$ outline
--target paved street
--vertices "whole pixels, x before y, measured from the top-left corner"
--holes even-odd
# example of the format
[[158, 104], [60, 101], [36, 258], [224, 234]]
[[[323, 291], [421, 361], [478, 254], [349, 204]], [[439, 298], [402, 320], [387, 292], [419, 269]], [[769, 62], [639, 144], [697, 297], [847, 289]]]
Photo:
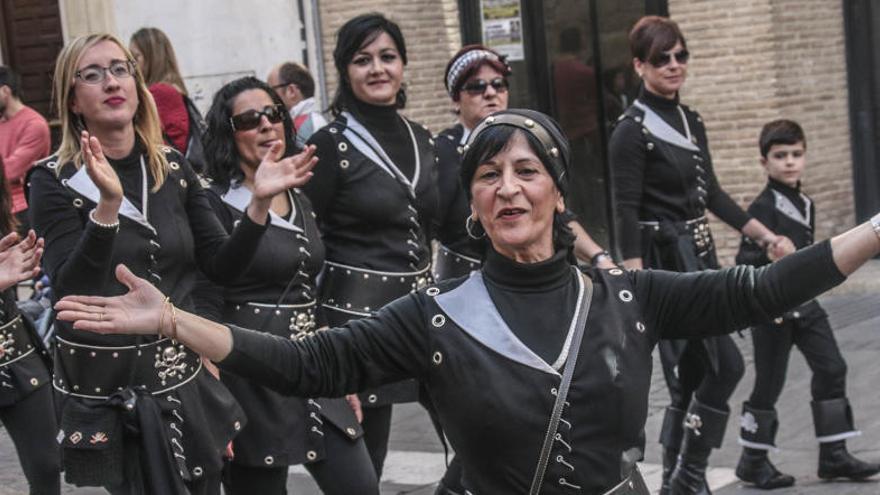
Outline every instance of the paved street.
[[[843, 353], [849, 365], [848, 391], [858, 426], [864, 435], [849, 442], [851, 450], [867, 459], [880, 460], [880, 397], [875, 386], [880, 382], [880, 329], [880, 292], [877, 287], [880, 276], [880, 263], [846, 283], [843, 287], [821, 299], [830, 315]], [[788, 383], [778, 406], [781, 424], [777, 443], [781, 450], [772, 457], [781, 469], [797, 476], [797, 485], [790, 489], [771, 492], [778, 495], [817, 494], [874, 495], [880, 493], [880, 479], [857, 483], [829, 483], [820, 481], [816, 476], [817, 447], [815, 443], [809, 401], [810, 374], [800, 353], [794, 353], [790, 365]], [[433, 484], [443, 472], [444, 460], [443, 451], [425, 414], [418, 405], [405, 405], [395, 409], [390, 453], [382, 486], [382, 494], [428, 495], [433, 493]], [[732, 400], [736, 415], [729, 423], [724, 447], [713, 456], [710, 480], [717, 495], [751, 495], [765, 492], [746, 488], [734, 478], [733, 471], [740, 451], [737, 445], [739, 406], [749, 393], [753, 378], [751, 341], [745, 333], [745, 338], [734, 337], [747, 361], [747, 374]], [[647, 424], [648, 451], [643, 471], [653, 489], [659, 484], [659, 449], [655, 441], [667, 396], [657, 360], [655, 359], [653, 384], [649, 402], [649, 416]], [[0, 495], [27, 493], [27, 489], [8, 436], [0, 431]], [[303, 469], [293, 468], [289, 480], [289, 493], [297, 495], [309, 495], [321, 493]], [[86, 495], [104, 493], [100, 490], [65, 487], [64, 493]]]

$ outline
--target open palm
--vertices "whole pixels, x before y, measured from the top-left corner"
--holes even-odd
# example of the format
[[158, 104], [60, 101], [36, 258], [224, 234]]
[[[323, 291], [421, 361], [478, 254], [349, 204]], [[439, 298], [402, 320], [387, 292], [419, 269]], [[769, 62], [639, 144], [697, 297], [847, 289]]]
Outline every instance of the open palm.
[[20, 239], [19, 235], [13, 232], [0, 239], [0, 290], [4, 290], [21, 281], [35, 277], [39, 272], [39, 265], [43, 250], [44, 242], [42, 238], [37, 238], [33, 230], [30, 230], [28, 234], [24, 239]]
[[90, 135], [87, 131], [83, 131], [81, 137], [81, 148], [84, 162], [88, 175], [100, 191], [101, 199], [107, 201], [121, 201], [123, 194], [123, 189], [117, 174], [110, 164], [103, 152], [103, 149], [99, 141], [96, 137]]
[[254, 178], [254, 189], [253, 193], [256, 198], [265, 200], [270, 199], [277, 194], [292, 188], [303, 187], [313, 175], [311, 171], [319, 159], [314, 156], [316, 149], [314, 145], [310, 145], [297, 155], [285, 158], [280, 158], [284, 147], [280, 142], [276, 142], [264, 158], [256, 171]]
[[58, 319], [72, 322], [75, 329], [90, 331], [98, 333], [149, 334], [159, 334], [165, 297], [159, 290], [147, 281], [136, 276], [125, 265], [117, 265], [116, 276], [119, 282], [127, 286], [129, 290], [126, 294], [113, 297], [91, 296], [68, 296], [61, 299], [55, 306]]

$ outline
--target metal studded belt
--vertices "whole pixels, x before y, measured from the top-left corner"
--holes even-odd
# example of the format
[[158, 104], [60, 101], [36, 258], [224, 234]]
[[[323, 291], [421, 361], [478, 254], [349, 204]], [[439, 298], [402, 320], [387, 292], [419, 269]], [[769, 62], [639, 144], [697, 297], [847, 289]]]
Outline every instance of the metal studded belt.
[[444, 280], [466, 276], [472, 271], [480, 268], [481, 264], [480, 260], [467, 256], [452, 250], [441, 244], [437, 253], [434, 264], [432, 267], [434, 275], [437, 280]]
[[[693, 240], [696, 253], [701, 256], [706, 255], [714, 249], [714, 243], [711, 234], [707, 217], [705, 215], [700, 217], [680, 222], [670, 222], [675, 228], [678, 233], [690, 236]], [[653, 221], [639, 221], [640, 227], [650, 229], [655, 231], [659, 231], [661, 227], [661, 222]]]
[[0, 368], [4, 367], [27, 356], [35, 350], [28, 332], [24, 325], [21, 315], [17, 315], [15, 318], [0, 327]]
[[305, 337], [318, 329], [315, 316], [316, 302], [312, 301], [304, 304], [290, 305], [280, 305], [257, 303], [247, 303], [228, 307], [223, 320], [245, 328], [263, 331], [275, 335], [296, 340]]
[[198, 355], [181, 344], [166, 338], [145, 344], [132, 346], [94, 346], [75, 343], [57, 337], [56, 360], [60, 363], [53, 378], [53, 387], [60, 392], [78, 397], [94, 399], [107, 399], [111, 395], [128, 387], [142, 387], [154, 395], [165, 393], [192, 380], [201, 369], [202, 363]]
[[364, 269], [327, 261], [322, 281], [323, 306], [329, 309], [363, 317], [371, 314], [395, 299], [433, 283], [433, 279], [429, 266], [415, 272], [387, 272]]

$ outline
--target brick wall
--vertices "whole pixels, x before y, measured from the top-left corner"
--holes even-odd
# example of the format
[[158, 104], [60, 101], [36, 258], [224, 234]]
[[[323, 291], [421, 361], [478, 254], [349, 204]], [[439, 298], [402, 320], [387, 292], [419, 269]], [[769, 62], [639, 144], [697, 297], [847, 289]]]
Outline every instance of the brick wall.
[[327, 93], [331, 98], [335, 91], [337, 76], [332, 57], [337, 30], [349, 19], [360, 14], [370, 12], [380, 12], [400, 25], [407, 45], [408, 64], [405, 70], [404, 79], [407, 86], [408, 103], [404, 113], [410, 118], [437, 132], [449, 126], [456, 119], [451, 113], [451, 103], [443, 85], [443, 73], [449, 59], [461, 46], [459, 15], [456, 0], [335, 0], [319, 2], [325, 69], [327, 81]]
[[[789, 118], [799, 121], [806, 132], [808, 144], [808, 161], [804, 190], [814, 199], [817, 210], [817, 239], [826, 238], [854, 225], [854, 214], [842, 4], [825, 0], [669, 0], [670, 15], [682, 28], [692, 55], [687, 83], [681, 99], [702, 113], [707, 126], [714, 163], [721, 184], [734, 199], [745, 207], [763, 187], [765, 177], [758, 161], [757, 139], [762, 125], [773, 118]], [[713, 229], [723, 262], [730, 263], [738, 245], [738, 234], [716, 220]]]

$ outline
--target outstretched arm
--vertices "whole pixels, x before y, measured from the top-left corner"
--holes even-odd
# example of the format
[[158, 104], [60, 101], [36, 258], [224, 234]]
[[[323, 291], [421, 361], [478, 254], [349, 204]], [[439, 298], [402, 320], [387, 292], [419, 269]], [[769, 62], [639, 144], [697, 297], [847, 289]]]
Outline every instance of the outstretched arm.
[[30, 230], [25, 238], [20, 240], [18, 234], [13, 232], [0, 239], [0, 291], [4, 291], [19, 282], [35, 277], [39, 272], [40, 260], [42, 256], [44, 242], [42, 238], [37, 238], [33, 230]]

